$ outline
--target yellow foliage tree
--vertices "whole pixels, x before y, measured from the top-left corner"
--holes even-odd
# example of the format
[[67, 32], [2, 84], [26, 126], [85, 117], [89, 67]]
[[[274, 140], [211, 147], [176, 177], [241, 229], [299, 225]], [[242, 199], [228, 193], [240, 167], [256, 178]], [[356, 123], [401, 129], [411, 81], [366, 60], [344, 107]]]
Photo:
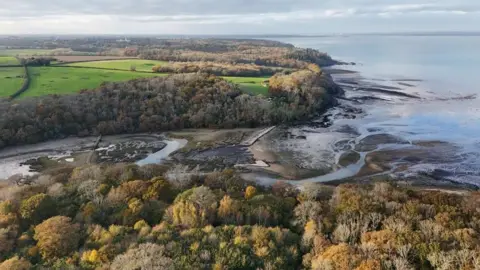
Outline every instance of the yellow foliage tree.
[[328, 247], [325, 251], [318, 256], [312, 260], [312, 269], [323, 269], [327, 267], [330, 267], [334, 269], [351, 269], [357, 264], [358, 256], [354, 252], [350, 246], [344, 243]]
[[396, 247], [395, 238], [396, 240], [396, 234], [393, 232], [389, 230], [380, 230], [382, 231], [367, 232], [362, 234], [361, 239], [362, 243], [365, 244], [372, 244], [384, 252], [391, 251], [392, 249]]
[[85, 251], [82, 256], [82, 259], [80, 260], [94, 264], [101, 263], [101, 260], [100, 255], [98, 251], [94, 249], [94, 250]]
[[0, 264], [0, 270], [27, 270], [32, 269], [32, 266], [30, 262], [23, 258], [20, 258], [17, 256], [14, 257], [9, 259]]
[[370, 260], [363, 260], [357, 268], [354, 269], [356, 270], [380, 270], [382, 269], [380, 261], [372, 259], [368, 259]]
[[76, 248], [80, 239], [80, 230], [78, 224], [72, 224], [70, 217], [57, 216], [46, 220], [35, 227], [34, 231], [35, 231], [34, 239], [37, 240], [37, 245], [43, 258], [46, 259], [51, 259], [63, 257], [78, 249]]
[[239, 205], [237, 201], [233, 200], [230, 196], [227, 195], [226, 194], [220, 202], [220, 205], [218, 211], [218, 217], [224, 221], [222, 222], [229, 223], [233, 223], [236, 221], [236, 217], [239, 211], [240, 206]]
[[254, 197], [257, 193], [257, 189], [256, 188], [252, 186], [248, 186], [245, 191], [245, 199], [249, 200], [250, 199]]

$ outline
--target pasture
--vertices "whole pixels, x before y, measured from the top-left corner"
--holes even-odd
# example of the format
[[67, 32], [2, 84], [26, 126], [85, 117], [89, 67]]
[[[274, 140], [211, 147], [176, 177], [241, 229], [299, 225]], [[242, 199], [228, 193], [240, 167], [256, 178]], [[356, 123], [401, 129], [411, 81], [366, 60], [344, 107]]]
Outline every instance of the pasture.
[[33, 56], [48, 55], [52, 53], [52, 50], [40, 49], [0, 49], [0, 56]]
[[0, 56], [0, 66], [9, 65], [19, 65], [19, 63], [17, 59], [15, 57], [11, 56]]
[[13, 94], [18, 90], [19, 90], [22, 85], [24, 81], [24, 69], [21, 67], [0, 67], [0, 97], [7, 97]]
[[165, 74], [144, 73], [125, 71], [79, 68], [71, 68], [64, 66], [60, 67], [37, 67], [29, 68], [31, 79], [30, 87], [21, 97], [35, 96], [39, 96], [51, 94], [68, 94], [77, 92], [83, 89], [94, 89], [98, 87], [104, 82], [127, 81], [133, 79], [147, 77], [161, 76]]
[[268, 88], [264, 82], [265, 81], [269, 79], [269, 77], [223, 77], [227, 80], [230, 81], [239, 85], [241, 90], [245, 91], [245, 92], [253, 94], [258, 95], [258, 94], [267, 95], [268, 91]]
[[152, 72], [152, 68], [157, 65], [166, 64], [168, 62], [151, 60], [135, 59], [125, 59], [123, 60], [97, 61], [92, 62], [88, 62], [76, 63], [68, 64], [68, 66], [87, 67], [122, 70], [126, 70], [130, 71], [132, 66], [136, 67], [136, 71], [147, 72]]
[[[68, 66], [74, 66], [93, 67], [97, 67], [95, 63], [102, 62], [108, 62], [112, 61], [116, 62], [121, 60], [128, 61], [130, 61], [126, 59], [130, 59], [134, 60], [138, 58], [136, 58], [119, 56], [105, 56], [85, 55], [65, 55], [61, 56], [53, 56], [54, 58], [58, 60], [59, 63], [63, 63], [67, 64], [68, 62]], [[75, 64], [73, 63], [78, 63], [76, 62], [86, 62], [84, 63]], [[127, 69], [130, 70], [130, 67]]]

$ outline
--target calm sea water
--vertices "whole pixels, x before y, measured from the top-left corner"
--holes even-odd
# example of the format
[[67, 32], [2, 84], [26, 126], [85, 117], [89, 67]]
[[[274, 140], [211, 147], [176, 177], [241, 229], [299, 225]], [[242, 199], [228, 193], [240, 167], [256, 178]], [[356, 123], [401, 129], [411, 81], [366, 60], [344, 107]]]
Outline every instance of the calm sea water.
[[360, 64], [356, 69], [366, 76], [381, 78], [407, 78], [424, 80], [432, 90], [438, 92], [443, 91], [459, 93], [480, 93], [480, 77], [478, 73], [480, 69], [480, 36], [348, 36], [340, 37], [307, 38], [284, 38], [278, 40], [293, 44], [299, 47], [314, 48], [328, 53], [336, 59]]
[[[411, 140], [437, 140], [446, 141], [459, 146], [459, 151], [451, 155], [451, 160], [461, 160], [457, 162], [440, 164], [418, 164], [415, 169], [428, 170], [439, 168], [456, 173], [455, 180], [473, 183], [480, 185], [480, 40], [479, 36], [339, 36], [338, 37], [292, 38], [275, 39], [302, 47], [314, 48], [329, 53], [335, 59], [357, 63], [357, 66], [350, 66], [346, 68], [359, 71], [361, 76], [373, 82], [398, 86], [397, 80], [406, 80], [410, 86], [401, 87], [403, 91], [419, 95], [422, 100], [396, 100], [386, 103], [377, 103], [365, 107], [367, 114], [365, 118], [347, 122], [361, 130], [377, 128]], [[464, 96], [479, 95], [472, 99], [462, 99]]]

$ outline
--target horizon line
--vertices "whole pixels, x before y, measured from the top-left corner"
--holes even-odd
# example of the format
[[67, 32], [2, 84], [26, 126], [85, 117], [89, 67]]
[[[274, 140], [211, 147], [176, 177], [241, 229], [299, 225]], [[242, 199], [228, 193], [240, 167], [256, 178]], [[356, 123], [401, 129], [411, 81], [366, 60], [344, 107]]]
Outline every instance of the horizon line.
[[0, 37], [25, 36], [126, 36], [139, 37], [146, 36], [144, 37], [159, 36], [174, 36], [176, 37], [181, 36], [204, 37], [226, 36], [231, 37], [282, 37], [320, 37], [343, 36], [370, 35], [442, 35], [446, 36], [451, 35], [453, 36], [458, 35], [464, 36], [473, 35], [480, 35], [480, 31], [459, 31], [408, 31], [386, 32], [346, 32], [328, 33], [308, 34], [282, 33], [273, 33], [251, 34], [225, 34], [221, 33], [217, 34], [168, 34], [160, 33], [156, 34], [148, 33], [150, 34], [118, 33], [106, 33], [102, 34], [94, 33], [37, 33], [34, 34], [30, 33], [6, 34], [0, 33]]

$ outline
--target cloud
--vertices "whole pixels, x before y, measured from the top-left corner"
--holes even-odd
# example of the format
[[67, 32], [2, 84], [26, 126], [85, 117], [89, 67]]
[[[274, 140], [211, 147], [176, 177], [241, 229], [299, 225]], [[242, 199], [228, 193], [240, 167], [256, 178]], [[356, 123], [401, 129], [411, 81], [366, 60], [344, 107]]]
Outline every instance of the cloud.
[[407, 3], [403, 0], [390, 0], [387, 6], [383, 0], [328, 0], [322, 1], [308, 0], [190, 0], [84, 0], [80, 2], [76, 1], [54, 0], [15, 0], [0, 8], [0, 17], [36, 17], [70, 15], [98, 15], [121, 16], [184, 16], [188, 20], [190, 16], [234, 15], [247, 14], [293, 14], [302, 11], [320, 11], [319, 16], [324, 15], [334, 17], [351, 16], [357, 14], [388, 12], [395, 12], [410, 13], [426, 11], [447, 11], [452, 10], [469, 12], [480, 10], [480, 4], [475, 0], [458, 0], [453, 5], [450, 0], [424, 1], [425, 3], [414, 1]]
[[[42, 29], [42, 23], [45, 29], [61, 29], [65, 28], [84, 29], [88, 31], [100, 31], [100, 29], [85, 29], [91, 25], [96, 28], [108, 26], [128, 29], [128, 22], [137, 26], [142, 25], [160, 29], [169, 29], [165, 24], [169, 24], [171, 29], [178, 29], [184, 26], [193, 29], [198, 25], [217, 25], [219, 29], [226, 28], [225, 23], [238, 26], [245, 23], [245, 29], [249, 25], [263, 25], [268, 32], [275, 28], [274, 24], [282, 23], [296, 25], [307, 22], [318, 23], [322, 21], [336, 22], [345, 21], [344, 29], [349, 26], [345, 23], [355, 20], [384, 20], [399, 17], [409, 16], [430, 17], [453, 16], [457, 17], [480, 13], [480, 1], [476, 0], [448, 0], [367, 0], [225, 0], [107, 0], [86, 0], [80, 1], [52, 0], [16, 0], [0, 7], [0, 33], [7, 31], [14, 32], [16, 27], [27, 29], [29, 23], [32, 29]], [[64, 24], [57, 27], [54, 23]], [[283, 28], [278, 28], [277, 32], [281, 32]], [[359, 26], [351, 25], [352, 29]]]

